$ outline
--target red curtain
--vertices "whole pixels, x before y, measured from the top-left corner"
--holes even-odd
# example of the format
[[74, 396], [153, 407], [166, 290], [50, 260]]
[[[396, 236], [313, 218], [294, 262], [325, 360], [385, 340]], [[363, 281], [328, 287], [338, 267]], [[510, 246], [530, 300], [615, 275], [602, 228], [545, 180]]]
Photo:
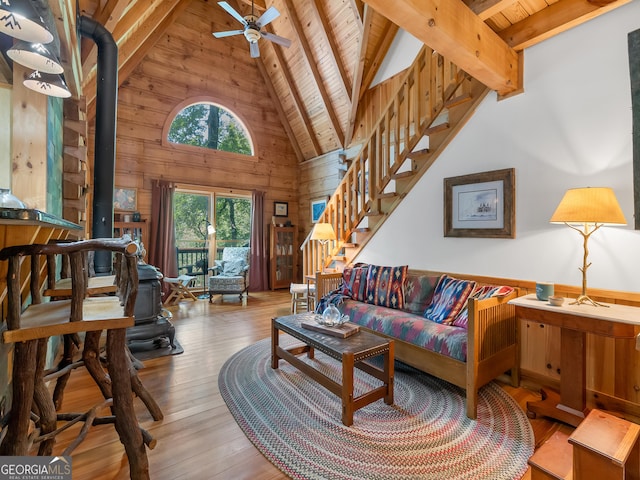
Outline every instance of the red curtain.
[[[175, 190], [175, 185], [171, 182], [161, 180], [153, 181], [152, 190], [152, 199], [150, 245], [148, 252], [149, 264], [156, 266], [165, 277], [177, 277], [178, 273], [173, 212], [173, 194]], [[163, 281], [163, 297], [166, 298], [169, 288]]]
[[250, 248], [251, 246], [250, 257], [249, 282], [251, 291], [263, 291], [268, 289], [267, 263], [268, 255], [266, 241], [266, 230], [264, 222], [264, 192], [253, 191], [252, 196], [252, 210]]

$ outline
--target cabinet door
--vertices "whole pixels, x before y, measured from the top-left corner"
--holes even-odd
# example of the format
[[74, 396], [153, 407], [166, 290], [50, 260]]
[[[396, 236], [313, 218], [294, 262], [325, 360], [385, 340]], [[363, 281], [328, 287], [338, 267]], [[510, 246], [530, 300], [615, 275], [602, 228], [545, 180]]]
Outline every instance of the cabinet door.
[[294, 281], [295, 267], [295, 234], [294, 227], [278, 227], [272, 226], [271, 245], [271, 289], [288, 287]]

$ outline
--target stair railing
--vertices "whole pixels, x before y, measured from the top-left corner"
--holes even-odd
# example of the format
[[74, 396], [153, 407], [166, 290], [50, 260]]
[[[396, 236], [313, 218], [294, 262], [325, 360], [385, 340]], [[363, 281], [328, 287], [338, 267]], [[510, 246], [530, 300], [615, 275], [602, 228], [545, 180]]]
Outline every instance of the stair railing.
[[[466, 74], [455, 65], [425, 45], [407, 70], [398, 90], [392, 97], [358, 153], [328, 203], [319, 221], [332, 224], [337, 237], [336, 241], [323, 244], [310, 240], [310, 232], [301, 246], [303, 275], [308, 276], [329, 266], [343, 245], [352, 243], [350, 239], [367, 216], [372, 222], [384, 215], [381, 208], [381, 201], [387, 187], [409, 158], [409, 170], [415, 169], [410, 155], [429, 128], [435, 124], [444, 110], [447, 102], [462, 87]], [[321, 265], [323, 257], [326, 264]]]

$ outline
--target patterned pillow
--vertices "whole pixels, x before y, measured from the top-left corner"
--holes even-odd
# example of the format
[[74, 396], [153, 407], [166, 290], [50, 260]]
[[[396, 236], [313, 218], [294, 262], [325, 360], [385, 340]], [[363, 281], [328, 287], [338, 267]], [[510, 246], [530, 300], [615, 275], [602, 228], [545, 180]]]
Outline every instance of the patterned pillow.
[[[508, 295], [514, 291], [514, 287], [504, 286], [477, 286], [470, 296], [470, 298], [476, 298], [480, 300], [496, 296], [504, 296]], [[468, 322], [468, 305], [466, 302], [464, 308], [459, 313], [453, 321], [451, 325], [467, 328]]]
[[432, 302], [427, 308], [424, 313], [424, 317], [434, 322], [442, 324], [450, 324], [465, 306], [469, 297], [476, 286], [476, 282], [454, 278], [444, 274], [440, 279], [435, 290]]
[[404, 292], [404, 311], [418, 315], [423, 315], [427, 306], [431, 303], [433, 297], [434, 291], [440, 277], [436, 275], [421, 275], [413, 273], [408, 273], [405, 281]]
[[346, 267], [343, 271], [342, 294], [351, 298], [354, 300], [364, 302], [366, 301], [366, 291], [368, 266], [364, 266], [360, 267]]
[[394, 267], [370, 265], [367, 277], [367, 294], [366, 303], [392, 308], [400, 309], [404, 308], [404, 299], [403, 288], [407, 273], [408, 266], [402, 266]]

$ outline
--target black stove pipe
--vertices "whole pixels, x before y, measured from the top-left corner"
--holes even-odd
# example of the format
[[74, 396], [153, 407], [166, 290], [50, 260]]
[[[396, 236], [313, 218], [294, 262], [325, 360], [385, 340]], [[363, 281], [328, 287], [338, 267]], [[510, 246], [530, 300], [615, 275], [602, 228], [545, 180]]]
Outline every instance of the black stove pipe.
[[[94, 181], [92, 238], [111, 238], [113, 234], [113, 200], [115, 169], [116, 128], [117, 116], [118, 62], [118, 48], [111, 34], [106, 28], [89, 17], [81, 16], [79, 20], [79, 33], [84, 37], [92, 39], [98, 47], [97, 62], [97, 79], [95, 129], [94, 164]], [[104, 251], [96, 251], [94, 262], [96, 275], [107, 275], [111, 273], [112, 261], [110, 252]]]

